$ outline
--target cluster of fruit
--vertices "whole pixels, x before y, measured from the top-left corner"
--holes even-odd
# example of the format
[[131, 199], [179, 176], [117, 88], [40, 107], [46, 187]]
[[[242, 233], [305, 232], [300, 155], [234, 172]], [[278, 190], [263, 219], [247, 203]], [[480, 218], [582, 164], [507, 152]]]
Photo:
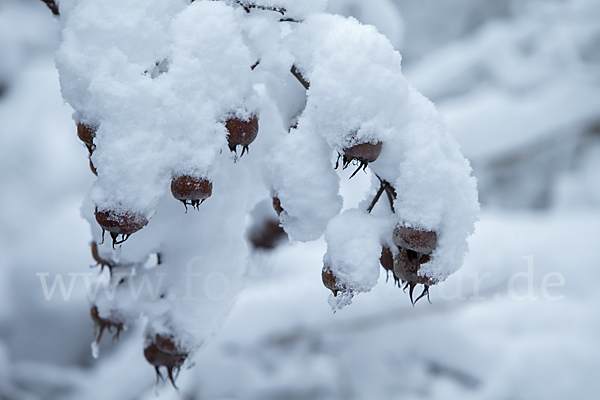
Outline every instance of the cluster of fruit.
[[[156, 368], [157, 378], [164, 380], [159, 367], [164, 367], [167, 372], [167, 377], [174, 386], [177, 373], [188, 356], [190, 351], [179, 345], [174, 333], [170, 335], [154, 334], [148, 334], [144, 351], [144, 355], [147, 361]], [[103, 233], [108, 231], [112, 239], [112, 246], [120, 245], [128, 239], [130, 235], [144, 228], [149, 222], [145, 216], [138, 212], [114, 210], [99, 210], [96, 206], [95, 213], [95, 218]], [[188, 204], [197, 209], [199, 205], [212, 195], [212, 181], [200, 176], [184, 175], [179, 175], [172, 178], [171, 183], [171, 192], [174, 198], [182, 202], [187, 210]], [[238, 146], [242, 147], [241, 157], [248, 150], [248, 146], [256, 139], [258, 132], [258, 116], [252, 115], [247, 121], [234, 116], [227, 118], [224, 124], [228, 133], [227, 139], [230, 150], [237, 154]], [[114, 332], [113, 339], [117, 339], [127, 325], [128, 319], [116, 309], [111, 310], [110, 315], [101, 317], [97, 306], [93, 304], [89, 312], [97, 330], [97, 335], [93, 348], [98, 346], [105, 330]], [[90, 158], [97, 147], [94, 141], [98, 127], [80, 122], [77, 125], [77, 134], [79, 138], [85, 145], [89, 153], [89, 165], [94, 175], [99, 175]], [[97, 242], [91, 242], [92, 256], [99, 266], [108, 268], [112, 277], [113, 269], [125, 266], [120, 263], [100, 256]], [[160, 254], [158, 254], [158, 262], [160, 265]]]
[[[113, 242], [113, 247], [126, 241], [130, 235], [145, 227], [149, 222], [145, 215], [139, 212], [115, 210], [100, 210], [96, 207], [95, 216], [96, 220], [103, 231], [103, 238], [105, 231], [109, 232]], [[184, 174], [173, 177], [171, 183], [171, 192], [174, 198], [182, 202], [186, 208], [190, 205], [197, 209], [199, 205], [212, 195], [213, 183], [205, 177]], [[258, 132], [258, 119], [257, 115], [252, 115], [247, 121], [235, 116], [228, 117], [224, 123], [228, 133], [227, 137], [229, 149], [237, 155], [237, 148], [242, 147], [241, 157], [248, 150], [250, 144], [256, 139]], [[98, 127], [78, 121], [77, 128], [77, 134], [79, 138], [85, 145], [89, 153], [89, 167], [95, 176], [99, 174], [93, 163], [91, 157], [96, 148], [94, 141]]]
[[[114, 269], [139, 282], [148, 277], [147, 255], [155, 252], [157, 269], [169, 276], [167, 286], [157, 297], [132, 302], [121, 297], [98, 300], [91, 307], [91, 316], [97, 328], [96, 349], [105, 331], [113, 332], [116, 337], [142, 314], [148, 318], [144, 355], [163, 381], [162, 367], [173, 385], [178, 371], [211, 333], [242, 286], [247, 251], [244, 239], [258, 248], [274, 248], [288, 235], [292, 240], [311, 241], [325, 235], [328, 246], [322, 269], [323, 284], [333, 293], [334, 311], [349, 303], [341, 300], [372, 289], [379, 275], [380, 264], [408, 294], [413, 305], [429, 294], [429, 288], [460, 267], [472, 216], [476, 209], [474, 184], [468, 176], [469, 167], [443, 126], [432, 105], [409, 87], [400, 71], [400, 56], [378, 32], [351, 19], [321, 13], [317, 6], [286, 0], [262, 5], [244, 0], [209, 2], [112, 2], [126, 11], [154, 12], [163, 25], [157, 31], [168, 37], [163, 46], [139, 55], [128, 54], [144, 43], [151, 47], [158, 42], [113, 26], [86, 28], [96, 18], [92, 2], [82, 2], [60, 17], [69, 18], [58, 60], [64, 97], [76, 110], [77, 135], [88, 149], [90, 169], [98, 177], [83, 209], [93, 229], [92, 256], [99, 266], [109, 268], [111, 281], [123, 295], [126, 278], [115, 279]], [[369, 206], [343, 212], [336, 169], [354, 167], [350, 179], [369, 168], [376, 193]], [[222, 274], [233, 289], [213, 304], [205, 292], [191, 302], [180, 301], [188, 283], [181, 278], [196, 258], [204, 275]], [[124, 62], [112, 70], [103, 67], [88, 39], [98, 46], [95, 29], [105, 29], [107, 51], [119, 48], [108, 64]], [[162, 200], [169, 183], [172, 197], [200, 212], [180, 218], [172, 202]], [[244, 238], [245, 213], [263, 195], [268, 212], [257, 212]], [[340, 68], [336, 61], [353, 59], [352, 68]], [[112, 239], [112, 258], [109, 243], [102, 248], [106, 231]], [[374, 206], [385, 196], [391, 208]], [[236, 163], [253, 144], [253, 154]], [[414, 299], [415, 286], [423, 284], [423, 291]], [[290, 14], [283, 5], [304, 10]], [[228, 149], [234, 154], [230, 159], [219, 155]], [[131, 45], [121, 45], [121, 37], [131, 38]], [[159, 6], [171, 12], [166, 16], [156, 10]], [[144, 229], [122, 248], [129, 236]], [[152, 98], [142, 106], [134, 100]]]
[[[393, 230], [393, 238], [394, 250], [383, 244], [380, 262], [386, 273], [392, 273], [395, 282], [400, 287], [404, 285], [403, 290], [409, 289], [409, 297], [413, 305], [427, 294], [429, 300], [429, 287], [435, 285], [437, 281], [425, 275], [419, 275], [420, 266], [431, 260], [431, 254], [437, 247], [437, 232], [399, 225]], [[355, 144], [343, 148], [336, 161], [335, 169], [339, 168], [339, 161], [342, 160], [342, 168], [345, 169], [352, 164], [357, 166], [356, 170], [351, 174], [350, 179], [356, 175], [361, 169], [365, 171], [368, 165], [376, 161], [381, 153], [384, 143], [380, 141], [355, 143], [355, 132], [349, 135]], [[340, 291], [351, 292], [352, 288], [348, 287], [339, 281], [333, 272], [331, 266], [325, 263], [322, 270], [322, 282], [336, 297]], [[394, 213], [393, 203], [396, 198], [396, 191], [389, 182], [380, 179], [380, 187], [367, 210], [370, 214], [384, 192], [387, 194], [392, 213]], [[310, 83], [294, 65], [291, 72], [306, 89], [310, 89]], [[273, 196], [273, 207], [279, 216], [283, 211], [279, 197]], [[423, 284], [423, 292], [413, 301], [413, 292], [417, 284]]]

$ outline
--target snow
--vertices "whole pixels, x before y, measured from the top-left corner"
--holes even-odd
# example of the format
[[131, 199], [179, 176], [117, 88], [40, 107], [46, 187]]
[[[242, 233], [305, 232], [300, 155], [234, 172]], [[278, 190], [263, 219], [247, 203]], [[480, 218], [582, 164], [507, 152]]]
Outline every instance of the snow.
[[91, 350], [92, 356], [94, 359], [98, 359], [100, 354], [100, 348], [99, 344], [95, 341], [94, 340], [91, 344]]
[[357, 20], [343, 18], [339, 16], [318, 15], [306, 20], [292, 39], [292, 47], [298, 61], [297, 65], [311, 84], [308, 94], [306, 109], [300, 122], [305, 118], [311, 120], [314, 126], [326, 137], [328, 144], [337, 150], [359, 141], [374, 141], [387, 138], [386, 134], [392, 127], [399, 109], [403, 108], [404, 96], [408, 87], [400, 72], [401, 56], [394, 51], [388, 39], [378, 33], [372, 26], [360, 25]]
[[399, 9], [397, 5], [391, 0], [372, 0], [367, 4], [358, 0], [328, 0], [326, 12], [333, 14], [338, 14], [347, 17], [351, 16], [357, 19], [363, 24], [372, 25], [376, 27], [378, 31], [387, 37], [393, 45], [395, 49], [400, 49], [404, 42], [405, 28], [405, 24]]
[[[335, 311], [349, 304], [345, 298], [345, 292], [349, 292], [350, 297], [361, 292], [368, 292], [376, 285], [379, 275], [379, 258], [381, 254], [380, 234], [382, 221], [372, 216], [355, 209], [346, 211], [333, 219], [329, 225], [325, 234], [325, 239], [328, 245], [327, 252], [324, 256], [323, 264], [336, 276], [336, 284], [342, 288], [342, 294], [337, 296], [338, 305], [332, 307]], [[330, 304], [334, 301], [330, 297]]]
[[599, 78], [594, 38], [600, 33], [596, 17], [600, 12], [597, 2], [585, 0], [572, 0], [564, 2], [535, 2], [523, 5], [523, 11], [515, 18], [489, 24], [467, 40], [453, 44], [434, 52], [409, 68], [406, 73], [413, 85], [431, 99], [448, 99], [438, 105], [444, 114], [450, 130], [459, 142], [464, 153], [468, 158], [480, 160], [507, 153], [525, 145], [535, 142], [552, 131], [563, 129], [581, 121], [596, 120], [600, 109], [598, 90]]

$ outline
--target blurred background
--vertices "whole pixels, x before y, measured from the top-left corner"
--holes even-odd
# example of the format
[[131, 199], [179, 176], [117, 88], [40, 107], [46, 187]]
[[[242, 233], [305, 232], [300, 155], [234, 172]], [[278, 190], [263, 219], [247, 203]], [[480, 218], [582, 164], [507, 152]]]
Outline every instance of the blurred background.
[[[382, 274], [373, 292], [356, 297], [352, 305], [333, 315], [327, 303], [328, 291], [322, 286], [320, 273], [325, 245], [322, 241], [252, 251], [248, 288], [237, 298], [218, 336], [197, 353], [194, 368], [182, 370], [178, 380], [179, 391], [155, 383], [154, 369], [143, 359], [143, 324], [126, 331], [117, 343], [105, 335], [99, 360], [91, 358], [90, 344], [94, 338], [85, 288], [75, 286], [69, 302], [56, 295], [46, 302], [39, 273], [47, 274], [50, 286], [55, 275], [88, 272], [93, 261], [89, 252], [90, 230], [79, 210], [85, 192], [93, 180], [87, 164], [87, 151], [77, 138], [70, 107], [62, 102], [53, 56], [60, 42], [60, 23], [41, 0], [0, 0], [0, 399], [359, 399], [595, 399], [600, 389], [597, 373], [600, 368], [600, 297], [597, 283], [600, 279], [600, 1], [589, 0], [329, 0], [329, 10], [377, 26], [403, 55], [404, 73], [411, 84], [437, 104], [466, 157], [470, 159], [479, 187], [482, 212], [463, 269], [430, 291], [432, 305], [422, 300], [413, 307], [407, 296]], [[370, 178], [363, 174], [341, 188], [350, 206], [364, 196]]]

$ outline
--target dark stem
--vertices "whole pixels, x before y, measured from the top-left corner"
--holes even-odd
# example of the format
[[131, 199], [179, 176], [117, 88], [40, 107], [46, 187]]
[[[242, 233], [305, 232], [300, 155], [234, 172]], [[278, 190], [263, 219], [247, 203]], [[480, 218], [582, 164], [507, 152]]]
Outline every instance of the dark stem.
[[394, 201], [396, 198], [396, 190], [389, 182], [385, 180], [380, 178], [376, 173], [375, 175], [379, 181], [380, 185], [376, 195], [368, 209], [369, 213], [371, 212], [379, 200], [383, 191], [384, 191], [387, 196], [392, 212], [395, 213], [394, 206]]
[[59, 10], [57, 5], [54, 0], [42, 0], [48, 7], [52, 12], [54, 15], [58, 16], [59, 14]]
[[394, 201], [397, 197], [396, 191], [394, 187], [388, 182], [382, 179], [376, 174], [375, 175], [378, 179], [379, 180], [381, 185], [380, 189], [381, 191], [381, 187], [383, 187], [385, 191], [388, 198], [388, 199], [392, 213], [395, 213], [395, 210], [393, 204]]
[[381, 183], [376, 195], [370, 205], [367, 210], [369, 214], [371, 212], [385, 190], [385, 187], [383, 183]]
[[282, 18], [278, 21], [281, 22], [292, 22], [299, 23], [303, 22], [303, 20], [299, 20], [292, 18]]
[[266, 6], [262, 5], [258, 5], [254, 3], [250, 3], [242, 0], [236, 0], [236, 3], [240, 5], [247, 13], [250, 13], [250, 10], [253, 8], [269, 11], [272, 11], [280, 13], [281, 15], [285, 15], [286, 9], [281, 7]]
[[295, 65], [292, 65], [291, 70], [291, 72], [298, 81], [304, 86], [306, 90], [308, 90], [310, 86], [310, 84], [304, 77], [299, 70]]

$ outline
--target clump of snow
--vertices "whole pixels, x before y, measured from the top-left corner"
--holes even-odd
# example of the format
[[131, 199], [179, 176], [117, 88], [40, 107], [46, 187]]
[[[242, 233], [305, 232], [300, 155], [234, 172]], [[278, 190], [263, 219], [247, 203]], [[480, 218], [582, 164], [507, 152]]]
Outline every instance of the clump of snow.
[[460, 268], [468, 247], [466, 238], [474, 232], [474, 226], [479, 209], [475, 179], [470, 176], [471, 169], [469, 163], [461, 154], [457, 144], [447, 131], [441, 115], [435, 109], [432, 103], [413, 89], [410, 89], [408, 113], [412, 118], [391, 141], [386, 143], [388, 148], [381, 156], [381, 168], [376, 161], [372, 166], [373, 172], [393, 183], [398, 196], [394, 204], [397, 223], [411, 226], [422, 229], [436, 231], [438, 238], [438, 245], [432, 256], [432, 261], [424, 265], [419, 272], [436, 281], [443, 281], [451, 274]]
[[357, 18], [360, 22], [365, 24], [374, 25], [380, 33], [384, 34], [390, 41], [396, 49], [400, 49], [404, 43], [405, 29], [405, 24], [397, 4], [391, 0], [371, 0], [367, 3], [360, 0], [329, 0], [326, 11], [333, 14], [339, 14], [347, 17], [350, 16]]
[[[91, 158], [99, 176], [92, 193], [95, 203], [103, 208], [118, 207], [150, 213], [164, 192], [173, 173], [192, 169], [204, 175], [210, 175], [215, 156], [226, 147], [226, 133], [223, 123], [229, 114], [247, 114], [256, 110], [250, 67], [255, 61], [243, 41], [235, 10], [220, 2], [195, 2], [187, 7], [180, 1], [130, 1], [99, 5], [95, 2], [81, 2], [67, 15], [61, 48], [57, 54], [57, 64], [61, 73], [61, 85], [64, 98], [73, 106], [82, 121], [93, 121], [98, 127], [95, 140], [96, 150]], [[164, 60], [168, 60], [169, 70], [153, 79], [148, 72]]]
[[323, 260], [324, 264], [331, 272], [336, 280], [336, 285], [340, 287], [340, 291], [334, 298], [330, 297], [329, 303], [334, 311], [340, 309], [346, 305], [350, 304], [353, 295], [363, 292], [368, 292], [376, 285], [379, 275], [379, 258], [381, 253], [380, 234], [383, 220], [364, 213], [356, 209], [352, 209], [344, 212], [330, 221], [325, 236], [328, 248]]
[[307, 241], [314, 240], [320, 237], [324, 232], [330, 219], [340, 212], [342, 205], [342, 199], [338, 192], [338, 178], [331, 165], [329, 148], [317, 132], [309, 127], [304, 126], [299, 129], [294, 129], [284, 138], [273, 152], [273, 177], [272, 183], [275, 194], [280, 199], [283, 210], [281, 218], [284, 228], [293, 240]]
[[[394, 225], [404, 224], [438, 232], [439, 246], [421, 272], [439, 282], [460, 267], [478, 209], [475, 184], [469, 167], [432, 104], [408, 85], [401, 72], [401, 57], [386, 37], [352, 18], [324, 14], [325, 0], [299, 1], [276, 0], [253, 3], [242, 1], [118, 0], [82, 0], [62, 8], [63, 42], [56, 56], [63, 97], [74, 109], [74, 121], [97, 127], [90, 159], [98, 173], [82, 207], [82, 214], [90, 221], [100, 257], [110, 261], [111, 279], [99, 279], [94, 301], [103, 316], [117, 309], [125, 326], [144, 315], [148, 334], [169, 334], [184, 348], [193, 351], [213, 336], [237, 293], [243, 288], [248, 252], [245, 236], [247, 211], [267, 196], [276, 196], [281, 204], [280, 222], [293, 241], [312, 241], [324, 235], [328, 245], [324, 260], [342, 289], [338, 297], [329, 301], [336, 310], [351, 302], [353, 295], [369, 291], [377, 282], [382, 244], [389, 244]], [[371, 215], [366, 210], [367, 198], [359, 208], [340, 213], [343, 204], [334, 159], [349, 146], [383, 142], [380, 158], [369, 164], [375, 174], [396, 188], [395, 213], [378, 209]], [[111, 243], [101, 241], [101, 230], [94, 218], [94, 209], [144, 215], [150, 222], [113, 252]], [[187, 212], [169, 193], [170, 179], [183, 173], [206, 177], [213, 183], [213, 193], [198, 209]], [[229, 154], [225, 121], [232, 116], [245, 120], [252, 115], [259, 117], [259, 135], [242, 158]], [[290, 71], [300, 72], [310, 85], [306, 91]], [[157, 266], [144, 268], [150, 254], [157, 254]], [[282, 17], [298, 18], [298, 22], [279, 22]]]
[[298, 61], [298, 66], [307, 80], [311, 83], [305, 111], [300, 119], [310, 119], [313, 127], [321, 133], [332, 148], [338, 151], [358, 143], [382, 141], [388, 138], [398, 119], [405, 116], [399, 111], [405, 108], [405, 102], [408, 86], [401, 72], [401, 55], [395, 51], [387, 38], [376, 31], [375, 27], [362, 25], [354, 19], [320, 14], [307, 19], [290, 40]]
[[368, 292], [377, 282], [379, 275], [379, 257], [381, 253], [380, 235], [381, 221], [377, 218], [355, 209], [348, 210], [334, 218], [328, 226], [325, 236], [328, 247], [327, 252], [324, 257], [324, 264], [328, 266], [337, 279], [337, 283], [342, 287], [352, 288], [357, 292]]

